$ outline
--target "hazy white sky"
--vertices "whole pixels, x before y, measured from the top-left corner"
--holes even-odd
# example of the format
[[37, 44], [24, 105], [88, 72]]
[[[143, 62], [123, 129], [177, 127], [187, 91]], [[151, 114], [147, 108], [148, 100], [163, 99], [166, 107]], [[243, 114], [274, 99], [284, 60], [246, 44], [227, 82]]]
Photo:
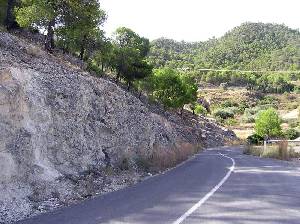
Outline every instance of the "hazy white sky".
[[177, 40], [196, 41], [206, 40], [214, 36], [218, 37], [222, 35], [227, 31], [240, 24], [247, 21], [256, 22], [262, 22], [283, 23], [293, 28], [300, 29], [300, 0], [100, 0], [102, 7], [108, 13], [108, 19], [104, 27], [109, 35], [117, 28], [121, 26], [125, 26], [132, 29], [139, 34], [152, 40], [156, 38], [163, 37], [172, 38]]

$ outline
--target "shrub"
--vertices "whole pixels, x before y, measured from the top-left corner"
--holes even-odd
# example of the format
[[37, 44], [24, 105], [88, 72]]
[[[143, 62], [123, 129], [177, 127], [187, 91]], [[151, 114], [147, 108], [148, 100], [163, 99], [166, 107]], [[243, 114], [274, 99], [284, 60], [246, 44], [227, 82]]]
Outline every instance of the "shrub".
[[299, 134], [295, 129], [291, 128], [290, 128], [284, 132], [284, 137], [290, 140], [292, 140], [296, 139], [299, 135]]
[[221, 104], [221, 107], [225, 108], [230, 107], [237, 107], [238, 105], [239, 104], [230, 100], [227, 100], [225, 101]]
[[194, 110], [195, 112], [195, 114], [200, 115], [206, 115], [207, 113], [207, 112], [206, 108], [202, 105], [198, 104], [199, 105], [196, 105]]
[[262, 111], [259, 113], [257, 118], [255, 122], [255, 133], [260, 136], [273, 137], [277, 137], [281, 135], [282, 133], [281, 126], [281, 119], [280, 119], [278, 114], [275, 109], [271, 108], [268, 109], [263, 111]]
[[238, 121], [236, 119], [232, 118], [229, 118], [223, 121], [226, 126], [233, 126], [238, 124]]
[[215, 117], [223, 119], [234, 118], [234, 114], [233, 111], [229, 110], [226, 108], [222, 108], [217, 110], [214, 112], [214, 115]]
[[228, 85], [227, 81], [226, 83], [222, 83], [220, 84], [220, 88], [224, 90], [227, 90], [229, 85]]
[[238, 106], [240, 114], [241, 112], [242, 114], [245, 110], [245, 109], [249, 108], [249, 106], [247, 102], [246, 101], [242, 101]]
[[234, 107], [229, 107], [226, 109], [234, 114], [239, 114], [240, 112], [240, 111], [239, 107], [233, 106]]
[[295, 93], [299, 94], [300, 92], [300, 86], [295, 86], [294, 90], [294, 94]]
[[242, 121], [246, 123], [254, 123], [255, 121], [255, 116], [254, 115], [244, 114], [242, 118]]
[[257, 134], [254, 134], [247, 137], [247, 143], [250, 144], [254, 144], [256, 145], [262, 143], [264, 140], [265, 139], [261, 136]]
[[277, 102], [277, 99], [275, 97], [271, 96], [266, 96], [257, 103], [260, 105], [273, 105], [275, 106]]
[[90, 60], [89, 59], [87, 66], [87, 70], [92, 73], [94, 73], [100, 76], [104, 75], [103, 74], [103, 72], [98, 65], [96, 65], [94, 61]]
[[136, 158], [135, 161], [136, 164], [138, 168], [139, 169], [144, 171], [147, 172], [151, 171], [151, 169], [152, 165], [149, 157], [145, 156], [140, 156]]
[[269, 109], [270, 108], [274, 108], [267, 105], [261, 105], [251, 108], [247, 108], [245, 109], [244, 114], [242, 118], [242, 120], [246, 123], [254, 123], [256, 119], [257, 118], [260, 111]]

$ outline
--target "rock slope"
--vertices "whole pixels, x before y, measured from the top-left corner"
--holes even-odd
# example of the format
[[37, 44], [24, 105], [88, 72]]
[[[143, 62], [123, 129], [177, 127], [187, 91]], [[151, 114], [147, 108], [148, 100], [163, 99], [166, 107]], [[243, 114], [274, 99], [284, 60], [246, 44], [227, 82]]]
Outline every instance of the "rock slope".
[[34, 213], [38, 210], [42, 210], [39, 206], [43, 201], [54, 200], [54, 204], [72, 198], [77, 198], [95, 194], [98, 188], [104, 187], [105, 177], [104, 171], [109, 167], [117, 167], [121, 165], [125, 158], [134, 164], [134, 159], [142, 155], [152, 154], [153, 150], [174, 149], [184, 143], [207, 146], [220, 145], [227, 139], [234, 138], [233, 134], [204, 119], [193, 118], [188, 123], [180, 121], [177, 116], [163, 116], [155, 113], [130, 93], [107, 80], [93, 77], [77, 68], [52, 56], [23, 40], [7, 33], [0, 33], [0, 186], [0, 224], [23, 218]]

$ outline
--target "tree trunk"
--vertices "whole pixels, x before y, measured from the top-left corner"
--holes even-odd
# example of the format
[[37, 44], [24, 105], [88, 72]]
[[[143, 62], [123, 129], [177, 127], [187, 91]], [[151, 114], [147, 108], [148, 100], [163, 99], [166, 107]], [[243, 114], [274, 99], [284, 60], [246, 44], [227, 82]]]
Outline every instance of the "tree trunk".
[[16, 0], [8, 0], [7, 3], [7, 8], [5, 20], [5, 25], [8, 31], [9, 30], [19, 28], [19, 26], [17, 22], [16, 21], [14, 14], [14, 8], [16, 5]]
[[129, 91], [131, 86], [131, 81], [128, 81], [128, 86], [127, 90]]
[[101, 65], [101, 71], [104, 72], [104, 62], [102, 60]]
[[80, 59], [83, 60], [85, 52], [85, 47], [86, 39], [87, 39], [86, 35], [84, 35], [81, 45], [80, 55]]
[[81, 46], [80, 55], [80, 60], [83, 60], [85, 49], [83, 45]]
[[120, 74], [120, 72], [117, 72], [116, 78], [117, 84], [119, 82]]
[[138, 99], [140, 99], [142, 95], [142, 91], [140, 91], [139, 94]]
[[52, 19], [49, 23], [48, 25], [47, 34], [45, 42], [45, 49], [50, 52], [52, 52], [52, 51], [54, 47], [54, 33], [55, 19]]

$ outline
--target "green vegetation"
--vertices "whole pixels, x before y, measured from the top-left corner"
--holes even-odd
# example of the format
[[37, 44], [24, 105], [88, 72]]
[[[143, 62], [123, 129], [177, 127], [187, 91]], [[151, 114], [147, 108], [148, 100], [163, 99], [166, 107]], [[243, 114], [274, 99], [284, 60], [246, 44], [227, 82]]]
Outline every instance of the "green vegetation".
[[16, 19], [18, 23], [21, 27], [29, 27], [37, 29], [40, 28], [47, 30], [47, 37], [45, 43], [45, 48], [51, 51], [54, 47], [54, 34], [57, 38], [59, 44], [69, 51], [79, 52], [81, 60], [83, 58], [86, 50], [94, 48], [93, 47], [101, 37], [101, 31], [98, 29], [105, 20], [105, 14], [103, 10], [101, 10], [99, 2], [95, 0], [80, 2], [82, 1], [73, 1], [41, 0], [21, 0], [21, 5], [15, 9]]
[[[235, 126], [241, 122], [249, 124], [261, 119], [261, 110], [269, 110], [268, 108], [278, 108], [280, 104], [271, 94], [282, 94], [287, 100], [289, 96], [281, 93], [296, 94], [300, 87], [300, 32], [289, 28], [283, 25], [256, 23], [245, 23], [233, 29], [220, 38], [214, 38], [204, 42], [178, 42], [163, 38], [155, 40], [150, 43], [148, 39], [140, 36], [131, 29], [124, 27], [117, 29], [112, 38], [106, 37], [102, 27], [106, 19], [106, 14], [101, 8], [98, 0], [83, 1], [33, 0], [0, 0], [0, 16], [1, 24], [5, 24], [7, 28], [17, 27], [16, 21], [21, 28], [46, 34], [45, 48], [51, 53], [56, 48], [79, 58], [87, 65], [87, 69], [97, 75], [101, 76], [105, 73], [115, 75], [117, 82], [126, 83], [129, 89], [133, 88], [139, 92], [140, 97], [144, 94], [148, 96], [153, 100], [163, 104], [165, 108], [182, 109], [186, 104], [195, 114], [213, 116], [226, 126]], [[238, 95], [233, 99], [220, 100], [211, 103], [208, 98], [197, 95], [198, 87], [210, 85], [217, 86], [222, 91], [221, 98], [233, 87], [240, 87], [247, 90], [247, 95], [251, 100], [240, 101]], [[295, 108], [300, 104], [295, 100], [294, 104], [287, 104], [286, 108]], [[290, 129], [285, 135], [290, 138], [294, 135]], [[256, 133], [262, 136], [271, 133]], [[256, 130], [261, 129], [258, 123]], [[298, 126], [295, 122], [290, 125]], [[202, 68], [212, 69], [207, 71]], [[289, 72], [278, 72], [288, 70]]]
[[[256, 23], [245, 23], [240, 26], [235, 28], [218, 39], [211, 39], [205, 42], [192, 43], [178, 42], [167, 39], [159, 39], [152, 42], [150, 54], [148, 59], [155, 67], [169, 67], [187, 71], [199, 81], [227, 87], [228, 85], [235, 86], [244, 86], [251, 90], [260, 91], [266, 93], [278, 93], [289, 92], [297, 89], [291, 81], [300, 79], [300, 32], [289, 28], [283, 25]], [[251, 70], [254, 72], [219, 71], [202, 71], [202, 68], [228, 70]], [[291, 73], [270, 72], [268, 71], [283, 71], [289, 70]], [[265, 72], [255, 72], [256, 71], [267, 71]]]
[[197, 98], [197, 87], [191, 78], [183, 74], [181, 74], [175, 70], [167, 68], [155, 70], [154, 74], [151, 80], [147, 80], [152, 83], [151, 94], [153, 98], [157, 101], [161, 103], [168, 108], [183, 108], [184, 104], [194, 103]]
[[265, 139], [261, 136], [255, 133], [255, 134], [248, 136], [247, 141], [249, 144], [255, 144], [253, 145], [261, 144], [264, 140]]
[[0, 24], [4, 24], [6, 12], [7, 2], [6, 0], [0, 0]]
[[277, 137], [281, 135], [282, 134], [281, 123], [281, 119], [280, 119], [278, 114], [273, 108], [269, 108], [269, 109], [262, 111], [259, 113], [257, 118], [255, 122], [255, 130], [256, 134], [262, 137]]
[[151, 43], [152, 47], [149, 59], [155, 66], [160, 67], [166, 66], [176, 68], [185, 69], [198, 72], [198, 69], [204, 68], [225, 69], [260, 70], [300, 70], [300, 52], [299, 48], [300, 40], [300, 34], [298, 30], [294, 30], [282, 25], [258, 23], [245, 23], [228, 32], [222, 37], [218, 39], [211, 39], [205, 42], [190, 43], [182, 42], [178, 42], [163, 38], [156, 40]]
[[198, 115], [206, 115], [208, 113], [206, 109], [203, 105], [197, 104], [194, 108], [194, 113]]
[[286, 130], [283, 134], [285, 138], [289, 140], [293, 140], [297, 138], [298, 136], [299, 138], [299, 133], [297, 132], [298, 131], [292, 128], [290, 128]]
[[230, 110], [232, 109], [224, 108], [219, 108], [221, 109], [217, 109], [214, 113], [214, 116], [225, 120], [226, 119], [230, 118], [234, 118], [234, 111]]
[[131, 30], [127, 28], [123, 27], [118, 29], [115, 33], [115, 38], [113, 48], [114, 53], [113, 55], [112, 66], [117, 72], [117, 78], [122, 77], [126, 80], [128, 84], [129, 89], [133, 81], [138, 79], [142, 79], [146, 77], [152, 73], [152, 67], [145, 61], [145, 57], [146, 57], [150, 49], [149, 44], [149, 40], [141, 37]]

